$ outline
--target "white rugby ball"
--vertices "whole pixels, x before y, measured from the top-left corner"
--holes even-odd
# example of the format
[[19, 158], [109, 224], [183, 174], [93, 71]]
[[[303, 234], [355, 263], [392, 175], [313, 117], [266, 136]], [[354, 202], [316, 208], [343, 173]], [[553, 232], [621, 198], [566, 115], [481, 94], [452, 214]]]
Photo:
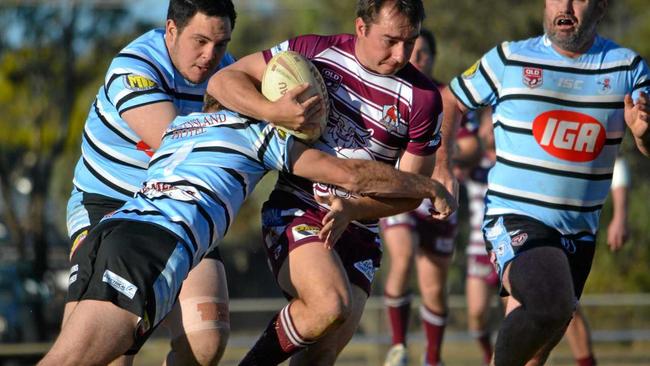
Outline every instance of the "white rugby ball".
[[319, 126], [309, 130], [297, 131], [291, 130], [278, 126], [277, 128], [308, 142], [313, 142], [317, 140], [327, 125], [327, 120], [329, 112], [329, 102], [327, 90], [324, 80], [316, 67], [308, 59], [296, 52], [292, 51], [283, 51], [276, 54], [268, 63], [264, 72], [262, 79], [261, 91], [264, 96], [271, 101], [275, 101], [282, 97], [286, 92], [304, 83], [309, 83], [310, 87], [306, 92], [302, 94], [299, 103], [315, 95], [320, 95], [326, 109], [319, 119]]

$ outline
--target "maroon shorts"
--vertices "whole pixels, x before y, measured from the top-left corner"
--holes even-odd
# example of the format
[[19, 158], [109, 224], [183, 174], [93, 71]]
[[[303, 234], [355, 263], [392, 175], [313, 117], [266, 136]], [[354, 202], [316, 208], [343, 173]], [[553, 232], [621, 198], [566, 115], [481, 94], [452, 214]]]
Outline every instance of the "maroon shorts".
[[467, 277], [470, 277], [480, 279], [486, 282], [490, 286], [496, 287], [499, 283], [498, 275], [492, 262], [488, 254], [482, 255], [472, 254], [467, 255]]
[[417, 236], [420, 249], [427, 251], [439, 256], [448, 257], [452, 255], [454, 250], [454, 244], [457, 233], [457, 217], [454, 213], [448, 220], [436, 220], [429, 218], [424, 218], [413, 211], [401, 214], [382, 219], [380, 223], [382, 230], [398, 226], [409, 226]]
[[[277, 280], [279, 270], [288, 256], [289, 252], [302, 245], [314, 242], [320, 242], [318, 235], [322, 227], [321, 221], [326, 212], [321, 210], [304, 208], [300, 209], [280, 207], [271, 199], [265, 203], [262, 212], [262, 221], [263, 240], [270, 266]], [[382, 256], [381, 246], [378, 236], [366, 229], [351, 223], [334, 247], [342, 262], [350, 282], [364, 290], [369, 295], [371, 290], [371, 286], [376, 270], [379, 268]]]

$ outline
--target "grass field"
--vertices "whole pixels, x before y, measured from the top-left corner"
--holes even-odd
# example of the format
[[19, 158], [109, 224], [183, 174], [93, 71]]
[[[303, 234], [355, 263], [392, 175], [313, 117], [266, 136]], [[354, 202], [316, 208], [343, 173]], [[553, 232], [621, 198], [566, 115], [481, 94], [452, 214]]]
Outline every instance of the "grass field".
[[[596, 355], [600, 366], [650, 365], [650, 342], [633, 342], [629, 343], [597, 342], [595, 346]], [[347, 366], [381, 366], [387, 348], [386, 344], [374, 344], [363, 341], [354, 341], [344, 350], [336, 365]], [[443, 345], [443, 356], [446, 366], [480, 366], [480, 356], [477, 345], [469, 341], [454, 340], [447, 342]], [[137, 365], [147, 366], [160, 365], [161, 358], [167, 350], [167, 341], [158, 339], [147, 344], [142, 350], [137, 359]], [[220, 365], [228, 366], [236, 365], [249, 347], [240, 344], [242, 340], [235, 338], [230, 344]], [[566, 344], [561, 343], [553, 353], [547, 365], [552, 366], [563, 366], [576, 365]], [[421, 356], [423, 348], [423, 341], [417, 338], [410, 344], [410, 365], [421, 365]]]

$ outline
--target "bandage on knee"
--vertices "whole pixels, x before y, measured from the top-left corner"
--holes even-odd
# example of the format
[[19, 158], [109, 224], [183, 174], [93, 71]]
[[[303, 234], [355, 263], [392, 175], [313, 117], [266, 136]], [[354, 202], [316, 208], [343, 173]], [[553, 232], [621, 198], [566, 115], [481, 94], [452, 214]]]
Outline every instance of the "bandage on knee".
[[230, 329], [228, 304], [226, 300], [213, 297], [202, 296], [200, 297], [194, 297], [186, 299], [180, 302], [182, 325], [175, 321], [166, 323], [171, 332], [173, 338], [194, 332], [215, 329], [228, 330]]

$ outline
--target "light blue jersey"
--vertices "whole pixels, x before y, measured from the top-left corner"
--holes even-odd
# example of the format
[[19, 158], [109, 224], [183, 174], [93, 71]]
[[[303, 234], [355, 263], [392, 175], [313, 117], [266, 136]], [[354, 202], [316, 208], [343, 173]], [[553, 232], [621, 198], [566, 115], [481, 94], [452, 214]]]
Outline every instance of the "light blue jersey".
[[270, 125], [246, 119], [232, 112], [224, 111], [210, 114], [195, 114], [177, 117], [167, 130], [160, 147], [151, 160], [146, 179], [138, 193], [116, 212], [105, 217], [104, 221], [118, 219], [141, 221], [160, 226], [179, 237], [187, 246], [189, 256], [195, 266], [209, 248], [225, 236], [228, 228], [244, 201], [267, 171], [276, 170], [290, 173], [290, 149], [293, 143], [293, 137], [280, 135]]
[[[103, 195], [114, 199], [125, 200], [133, 196], [146, 176], [146, 169], [152, 152], [149, 148], [121, 117], [122, 113], [131, 109], [163, 101], [173, 102], [179, 116], [201, 111], [203, 97], [207, 84], [207, 80], [200, 84], [194, 84], [186, 80], [172, 64], [164, 39], [164, 29], [155, 29], [144, 34], [125, 47], [113, 60], [109, 68], [104, 81], [89, 112], [84, 129], [81, 149], [82, 155], [76, 166], [73, 183], [76, 188], [84, 192]], [[218, 68], [234, 63], [233, 56], [226, 54]]]
[[450, 84], [451, 90], [464, 105], [473, 110], [485, 106], [492, 106], [497, 159], [496, 165], [489, 172], [486, 200], [486, 215], [520, 214], [534, 218], [564, 234], [583, 234], [593, 236], [597, 231], [600, 212], [610, 187], [614, 162], [626, 128], [624, 120], [624, 95], [629, 92], [636, 99], [640, 91], [650, 92], [650, 78], [647, 64], [636, 53], [598, 36], [589, 51], [575, 59], [559, 55], [545, 35], [523, 41], [503, 43], [487, 53], [479, 61]]

